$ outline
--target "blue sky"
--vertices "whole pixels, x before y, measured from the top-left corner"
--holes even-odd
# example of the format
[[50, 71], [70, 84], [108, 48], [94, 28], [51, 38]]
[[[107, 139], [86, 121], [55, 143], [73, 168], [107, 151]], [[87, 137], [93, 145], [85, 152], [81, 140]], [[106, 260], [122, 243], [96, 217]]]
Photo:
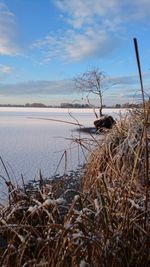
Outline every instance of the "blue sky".
[[[116, 103], [133, 102], [138, 101], [140, 92], [140, 88], [133, 44], [133, 37], [137, 38], [138, 42], [144, 82], [144, 87], [147, 94], [150, 94], [150, 19], [150, 0], [136, 0], [132, 1], [126, 0], [32, 0], [0, 0], [0, 103], [23, 104], [30, 102], [41, 102], [47, 104], [58, 104], [62, 102], [77, 102], [81, 101], [82, 95], [76, 90], [73, 80], [75, 76], [92, 68], [98, 68], [105, 73], [110, 81], [110, 89], [104, 94], [104, 103], [107, 105], [115, 105]], [[112, 87], [111, 83], [115, 83], [117, 85]]]

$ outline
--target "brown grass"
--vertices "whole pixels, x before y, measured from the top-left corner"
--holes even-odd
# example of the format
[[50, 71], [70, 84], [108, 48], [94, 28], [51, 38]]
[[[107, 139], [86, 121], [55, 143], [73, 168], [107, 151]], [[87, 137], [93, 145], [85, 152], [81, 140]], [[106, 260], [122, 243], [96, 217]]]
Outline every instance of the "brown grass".
[[[13, 189], [10, 193], [10, 201], [8, 205], [0, 207], [0, 237], [6, 244], [0, 247], [0, 266], [14, 266], [18, 267], [22, 266], [26, 267], [33, 266], [45, 267], [49, 266], [54, 267], [83, 267], [87, 266], [96, 267], [111, 267], [150, 266], [150, 253], [149, 238], [150, 234], [149, 215], [149, 208], [145, 209], [145, 187], [148, 186], [145, 182], [145, 152], [144, 123], [143, 112], [137, 110], [131, 112], [124, 118], [122, 118], [106, 136], [104, 140], [99, 142], [95, 140], [96, 144], [96, 148], [90, 154], [84, 173], [81, 184], [76, 185], [81, 178], [77, 177], [74, 184], [70, 186], [72, 180], [67, 175], [56, 182], [51, 181], [44, 183], [41, 177], [41, 182], [37, 192], [23, 192], [19, 189]], [[147, 224], [145, 229], [145, 213], [147, 214], [146, 218]]]

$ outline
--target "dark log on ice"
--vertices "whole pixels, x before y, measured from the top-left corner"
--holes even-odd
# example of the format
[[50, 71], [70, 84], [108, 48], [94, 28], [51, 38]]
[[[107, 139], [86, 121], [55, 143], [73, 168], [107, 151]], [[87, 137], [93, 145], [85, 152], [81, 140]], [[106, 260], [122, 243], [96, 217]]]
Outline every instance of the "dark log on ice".
[[101, 129], [102, 128], [106, 128], [108, 129], [112, 128], [113, 124], [114, 124], [116, 123], [112, 116], [103, 116], [98, 119], [94, 121], [94, 124], [97, 130]]

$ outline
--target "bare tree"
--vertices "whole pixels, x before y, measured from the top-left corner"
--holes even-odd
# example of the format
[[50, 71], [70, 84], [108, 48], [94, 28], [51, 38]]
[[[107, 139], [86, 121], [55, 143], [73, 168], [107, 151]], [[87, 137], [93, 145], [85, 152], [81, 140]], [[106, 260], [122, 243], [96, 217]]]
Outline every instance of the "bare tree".
[[[96, 117], [97, 118], [102, 116], [103, 102], [103, 93], [106, 88], [104, 88], [102, 83], [103, 83], [106, 78], [106, 77], [103, 72], [101, 72], [98, 68], [88, 71], [87, 71], [80, 75], [75, 78], [75, 82], [76, 88], [80, 89], [83, 92], [87, 92], [87, 95], [86, 95], [89, 105], [93, 107], [93, 110]], [[97, 96], [99, 100], [99, 117], [95, 110], [95, 106], [93, 106], [90, 102], [90, 94], [93, 94]]]

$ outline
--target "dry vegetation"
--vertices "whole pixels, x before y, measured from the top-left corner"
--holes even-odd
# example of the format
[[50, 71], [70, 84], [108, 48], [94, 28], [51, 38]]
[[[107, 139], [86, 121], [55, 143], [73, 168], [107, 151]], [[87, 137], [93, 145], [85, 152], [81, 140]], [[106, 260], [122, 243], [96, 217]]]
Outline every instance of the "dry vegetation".
[[[148, 151], [145, 130], [147, 131], [148, 121], [146, 125], [142, 111], [136, 110], [129, 113], [126, 117], [121, 119], [106, 136], [103, 142], [96, 141], [96, 149], [91, 152], [82, 177], [63, 177], [55, 181], [44, 181], [41, 179], [37, 190], [28, 190], [24, 187], [24, 191], [14, 188], [10, 188], [10, 194], [9, 205], [0, 207], [0, 266], [4, 267], [21, 266], [27, 267], [31, 266], [48, 267], [66, 267], [77, 266], [84, 267], [88, 266], [95, 267], [111, 267], [150, 266], [150, 226], [149, 217], [150, 213], [149, 206], [149, 187], [147, 174], [149, 165], [145, 164], [147, 155], [144, 151]], [[11, 186], [9, 182], [8, 187]]]

